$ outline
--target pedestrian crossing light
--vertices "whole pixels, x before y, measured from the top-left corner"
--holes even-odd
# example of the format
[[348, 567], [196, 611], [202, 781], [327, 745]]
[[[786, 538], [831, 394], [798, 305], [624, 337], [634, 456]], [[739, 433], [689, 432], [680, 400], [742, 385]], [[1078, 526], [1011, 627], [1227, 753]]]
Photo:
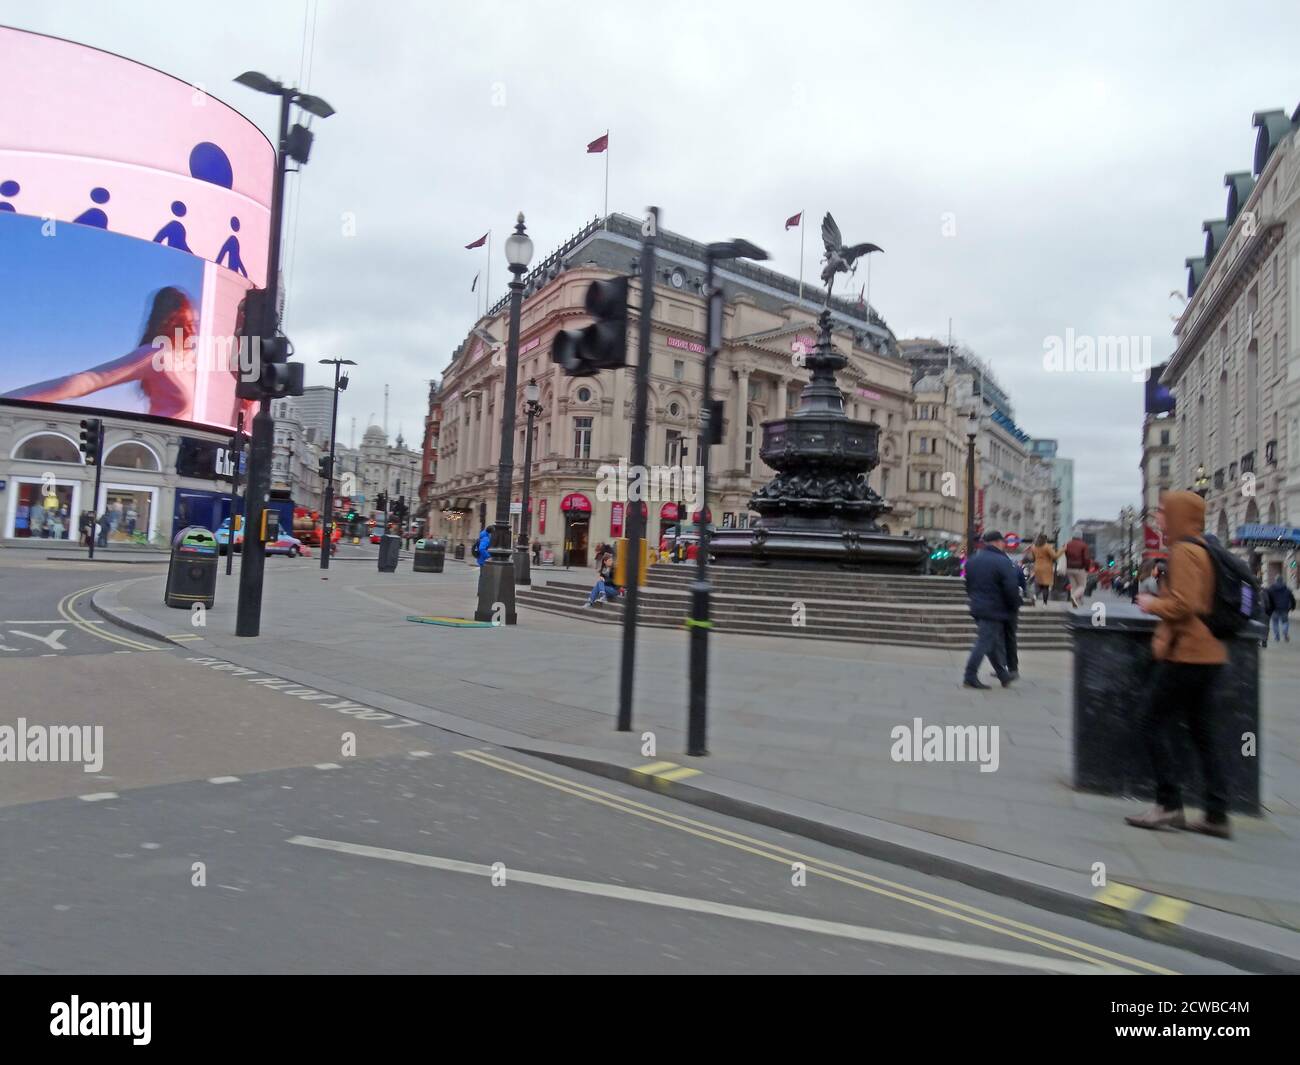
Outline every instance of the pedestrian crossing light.
[[1115, 559], [1113, 555], [1108, 555], [1107, 564], [1108, 567], [1114, 567], [1115, 563]]

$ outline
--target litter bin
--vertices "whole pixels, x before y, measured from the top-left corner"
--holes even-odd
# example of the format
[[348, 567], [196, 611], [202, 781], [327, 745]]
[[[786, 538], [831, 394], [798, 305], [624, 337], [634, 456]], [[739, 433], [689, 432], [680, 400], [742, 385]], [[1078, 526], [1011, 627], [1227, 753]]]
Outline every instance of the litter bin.
[[465, 544], [462, 542], [455, 545], [453, 556], [455, 560], [464, 560], [465, 556]]
[[438, 539], [419, 539], [415, 545], [413, 572], [432, 573], [442, 573], [444, 568], [446, 548], [446, 542]]
[[171, 552], [163, 601], [169, 608], [190, 609], [196, 602], [208, 609], [214, 605], [218, 566], [218, 545], [214, 534], [205, 528], [192, 526], [181, 530], [174, 539]]
[[[1150, 646], [1156, 620], [1127, 601], [1105, 597], [1095, 604], [1070, 611], [1069, 620], [1074, 649], [1073, 704], [1073, 785], [1077, 790], [1138, 799], [1154, 799], [1154, 787], [1144, 733], [1153, 665]], [[1229, 662], [1221, 669], [1212, 698], [1216, 748], [1222, 753], [1230, 812], [1260, 814], [1260, 771], [1259, 652], [1264, 629], [1260, 622], [1252, 622], [1229, 644]], [[1203, 795], [1199, 762], [1185, 723], [1171, 735], [1171, 758], [1186, 801], [1197, 807]], [[1104, 616], [1095, 613], [1096, 606], [1105, 606]], [[1255, 739], [1248, 745], [1247, 733]]]
[[402, 542], [401, 537], [395, 534], [387, 533], [382, 536], [379, 544], [378, 567], [379, 572], [395, 572], [398, 564]]

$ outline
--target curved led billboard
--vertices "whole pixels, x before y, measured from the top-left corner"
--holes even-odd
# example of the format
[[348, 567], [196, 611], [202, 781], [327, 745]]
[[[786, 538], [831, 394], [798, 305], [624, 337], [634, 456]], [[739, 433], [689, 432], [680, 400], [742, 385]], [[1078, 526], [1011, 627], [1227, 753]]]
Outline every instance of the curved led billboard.
[[233, 345], [244, 297], [250, 286], [264, 286], [274, 157], [272, 146], [256, 126], [200, 89], [128, 59], [59, 39], [0, 27], [0, 98], [6, 101], [0, 132], [0, 398], [13, 402], [52, 403], [150, 415], [231, 428], [239, 409], [233, 391], [241, 354]]

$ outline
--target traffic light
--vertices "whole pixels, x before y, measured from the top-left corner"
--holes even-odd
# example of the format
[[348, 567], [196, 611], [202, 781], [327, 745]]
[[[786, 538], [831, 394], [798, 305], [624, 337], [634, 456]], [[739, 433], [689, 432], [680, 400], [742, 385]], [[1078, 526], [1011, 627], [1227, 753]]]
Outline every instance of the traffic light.
[[388, 509], [386, 493], [382, 492], [378, 494], [376, 502], [377, 509], [386, 513]]
[[1107, 567], [1114, 567], [1115, 563], [1115, 559], [1113, 553], [1112, 555], [1108, 555], [1107, 562]]
[[243, 322], [239, 342], [242, 351], [256, 354], [258, 358], [240, 361], [254, 370], [254, 376], [240, 378], [236, 389], [237, 397], [248, 399], [268, 400], [302, 395], [304, 390], [304, 368], [302, 364], [288, 362], [293, 350], [290, 340], [279, 332], [275, 313], [268, 304], [266, 290], [254, 288], [247, 293], [243, 306]]
[[555, 338], [551, 356], [568, 376], [595, 376], [600, 370], [625, 366], [627, 362], [627, 304], [629, 288], [629, 277], [594, 281], [588, 289], [585, 300], [585, 309], [596, 321], [582, 329], [561, 331]]
[[321, 456], [318, 460], [318, 471], [321, 478], [328, 480], [330, 477], [330, 460], [329, 456]]
[[93, 418], [81, 419], [80, 450], [92, 463], [98, 464], [103, 434], [103, 424], [101, 419]]

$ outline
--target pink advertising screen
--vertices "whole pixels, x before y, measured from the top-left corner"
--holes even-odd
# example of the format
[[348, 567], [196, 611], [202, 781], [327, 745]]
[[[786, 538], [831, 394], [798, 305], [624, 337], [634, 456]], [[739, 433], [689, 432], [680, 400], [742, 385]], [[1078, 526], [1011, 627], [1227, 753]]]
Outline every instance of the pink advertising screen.
[[7, 101], [0, 131], [0, 399], [142, 413], [223, 428], [233, 426], [239, 405], [233, 395], [239, 355], [231, 346], [247, 289], [265, 283], [274, 152], [257, 126], [204, 91], [152, 68], [68, 41], [0, 27], [0, 99]]

